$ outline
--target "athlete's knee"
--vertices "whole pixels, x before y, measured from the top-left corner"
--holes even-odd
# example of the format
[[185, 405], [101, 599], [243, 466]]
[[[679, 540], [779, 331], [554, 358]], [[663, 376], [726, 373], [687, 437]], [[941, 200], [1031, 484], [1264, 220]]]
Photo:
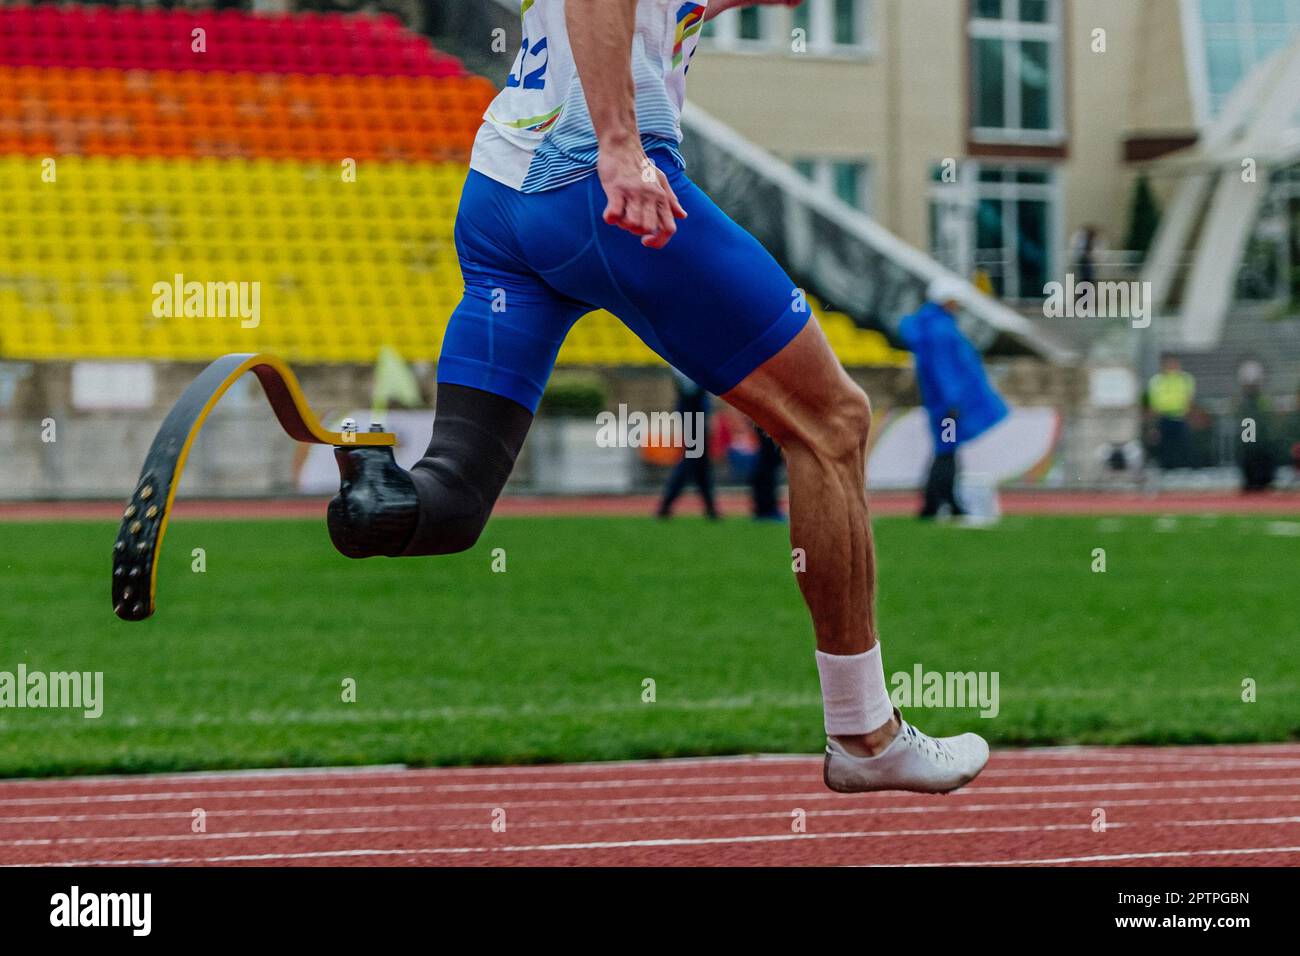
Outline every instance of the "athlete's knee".
[[856, 383], [846, 379], [842, 386], [838, 387], [816, 416], [814, 425], [809, 434], [810, 451], [819, 457], [835, 462], [856, 462], [864, 451], [870, 435], [872, 412], [868, 397]]
[[850, 437], [858, 449], [865, 448], [870, 436], [872, 421], [872, 410], [869, 398], [863, 389], [855, 383], [850, 383], [845, 386], [843, 396], [838, 400], [836, 415], [838, 425], [845, 435]]

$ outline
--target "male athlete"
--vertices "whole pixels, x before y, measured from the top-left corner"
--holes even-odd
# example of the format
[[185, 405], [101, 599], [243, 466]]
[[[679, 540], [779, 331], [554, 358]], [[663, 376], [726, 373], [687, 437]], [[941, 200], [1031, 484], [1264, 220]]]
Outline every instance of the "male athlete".
[[488, 108], [474, 147], [454, 232], [466, 289], [450, 320], [438, 364], [436, 420], [427, 454], [409, 473], [396, 465], [389, 449], [353, 447], [336, 451], [344, 481], [327, 514], [335, 548], [348, 557], [437, 555], [465, 550], [475, 543], [516, 460], [561, 344], [576, 319], [595, 308], [609, 309], [670, 364], [750, 417], [782, 445], [789, 466], [791, 543], [807, 556], [798, 582], [813, 618], [827, 732], [825, 782], [837, 791], [904, 790], [946, 793], [972, 780], [988, 760], [988, 746], [974, 733], [936, 740], [903, 721], [888, 697], [874, 619], [875, 558], [865, 496], [865, 449], [870, 422], [869, 400], [840, 366], [817, 322], [809, 322], [802, 294], [773, 258], [688, 179], [678, 150], [685, 77], [703, 22], [728, 8], [766, 4], [795, 6], [798, 0], [673, 0], [522, 0], [524, 42], [502, 92]]

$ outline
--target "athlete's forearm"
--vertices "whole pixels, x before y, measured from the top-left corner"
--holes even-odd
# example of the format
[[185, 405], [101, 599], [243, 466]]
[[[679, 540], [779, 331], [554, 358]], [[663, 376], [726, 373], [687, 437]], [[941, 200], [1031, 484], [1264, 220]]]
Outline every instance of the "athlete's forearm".
[[675, 220], [686, 216], [663, 172], [644, 153], [636, 113], [636, 89], [632, 71], [633, 41], [636, 26], [637, 0], [567, 0], [565, 9], [570, 46], [597, 141], [597, 174], [607, 197], [603, 221], [642, 237], [642, 244], [653, 249], [663, 248], [676, 232]]
[[640, 143], [635, 106], [635, 88], [631, 66], [633, 37], [635, 28], [637, 0], [568, 0], [566, 8], [569, 41], [599, 146], [603, 149]]

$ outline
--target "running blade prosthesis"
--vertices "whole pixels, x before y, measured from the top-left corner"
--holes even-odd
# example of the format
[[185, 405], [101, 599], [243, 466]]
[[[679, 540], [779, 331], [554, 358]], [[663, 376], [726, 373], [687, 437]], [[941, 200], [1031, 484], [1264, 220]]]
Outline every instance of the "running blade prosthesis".
[[333, 432], [325, 429], [308, 406], [295, 375], [281, 359], [267, 354], [230, 354], [213, 361], [183, 393], [165, 419], [147, 454], [136, 488], [128, 502], [113, 549], [112, 600], [114, 611], [123, 620], [140, 621], [154, 614], [158, 560], [172, 505], [190, 448], [209, 413], [235, 380], [251, 370], [258, 378], [280, 424], [291, 438], [301, 442], [343, 447], [396, 445], [395, 435], [383, 432]]

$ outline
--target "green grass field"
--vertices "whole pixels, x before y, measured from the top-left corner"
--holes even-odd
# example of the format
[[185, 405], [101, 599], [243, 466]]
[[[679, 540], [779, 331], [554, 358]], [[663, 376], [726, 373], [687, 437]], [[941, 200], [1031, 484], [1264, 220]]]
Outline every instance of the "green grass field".
[[[820, 749], [820, 704], [808, 622], [793, 579], [785, 528], [740, 520], [544, 519], [496, 519], [474, 552], [441, 559], [350, 562], [331, 551], [322, 522], [176, 522], [163, 555], [158, 614], [143, 625], [119, 622], [108, 607], [108, 567], [114, 526], [101, 523], [1, 524], [0, 669], [104, 671], [104, 715], [95, 721], [71, 711], [0, 709], [0, 776], [326, 764], [513, 762]], [[996, 743], [1269, 741], [1300, 736], [1300, 669], [1297, 665], [1300, 540], [1265, 518], [1009, 518], [992, 531], [925, 526], [901, 518], [876, 521], [881, 577], [880, 620], [887, 670], [998, 671], [1002, 706], [996, 719], [980, 719], [974, 710], [911, 710], [918, 725], [937, 733], [976, 728]], [[1244, 678], [1257, 681], [1257, 702], [1241, 701]], [[505, 549], [506, 573], [492, 572], [493, 548]], [[1107, 572], [1092, 572], [1094, 548], [1105, 548]], [[195, 547], [206, 553], [206, 573], [190, 570]], [[642, 702], [644, 679], [654, 679], [656, 701]], [[356, 681], [356, 702], [342, 700], [346, 678]]]

